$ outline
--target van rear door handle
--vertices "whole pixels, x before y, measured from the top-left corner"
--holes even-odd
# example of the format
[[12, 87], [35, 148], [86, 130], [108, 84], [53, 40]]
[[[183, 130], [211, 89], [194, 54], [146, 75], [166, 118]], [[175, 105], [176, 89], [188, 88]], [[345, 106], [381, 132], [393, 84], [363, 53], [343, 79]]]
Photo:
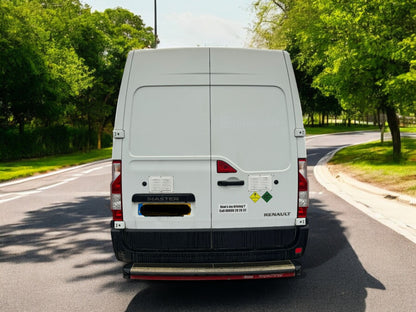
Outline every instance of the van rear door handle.
[[219, 181], [217, 182], [218, 186], [240, 186], [244, 185], [244, 181], [242, 180], [222, 180], [224, 181]]

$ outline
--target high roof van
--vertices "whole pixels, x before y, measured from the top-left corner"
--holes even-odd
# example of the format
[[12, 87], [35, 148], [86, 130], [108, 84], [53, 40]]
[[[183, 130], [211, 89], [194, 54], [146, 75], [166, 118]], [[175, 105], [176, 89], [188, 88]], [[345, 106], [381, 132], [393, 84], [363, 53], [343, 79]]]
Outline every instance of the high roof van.
[[127, 59], [118, 100], [113, 136], [113, 171], [111, 187], [111, 207], [113, 215], [111, 234], [115, 254], [118, 260], [125, 262], [124, 276], [131, 279], [186, 280], [234, 279], [287, 277], [298, 275], [301, 267], [295, 260], [304, 254], [308, 235], [307, 209], [308, 205], [308, 182], [306, 174], [305, 133], [297, 87], [289, 53], [282, 51], [223, 48], [180, 48], [176, 49], [138, 50], [130, 52]]

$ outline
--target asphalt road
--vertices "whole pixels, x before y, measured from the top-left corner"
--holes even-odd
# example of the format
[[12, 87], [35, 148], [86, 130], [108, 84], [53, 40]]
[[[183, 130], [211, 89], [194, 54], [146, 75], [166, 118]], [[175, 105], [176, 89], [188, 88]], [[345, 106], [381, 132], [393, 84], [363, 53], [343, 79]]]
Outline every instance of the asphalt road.
[[224, 282], [144, 282], [123, 280], [121, 272], [122, 264], [117, 262], [113, 256], [109, 226], [110, 217], [109, 200], [110, 162], [103, 162], [12, 185], [0, 184], [0, 311], [287, 311], [416, 311], [416, 245], [400, 235], [362, 213], [319, 185], [313, 177], [313, 167], [321, 157], [331, 150], [343, 145], [378, 138], [378, 133], [360, 133], [319, 136], [307, 139], [311, 205], [309, 210], [310, 234], [307, 250], [302, 260], [304, 271], [302, 278], [273, 280]]

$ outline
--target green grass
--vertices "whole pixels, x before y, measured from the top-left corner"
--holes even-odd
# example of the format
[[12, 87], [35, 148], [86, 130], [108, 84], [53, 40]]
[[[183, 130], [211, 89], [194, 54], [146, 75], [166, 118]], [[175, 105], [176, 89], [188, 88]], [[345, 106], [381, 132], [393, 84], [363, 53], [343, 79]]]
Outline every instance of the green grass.
[[412, 133], [416, 133], [416, 127], [407, 127], [405, 128], [400, 128], [400, 131], [403, 132]]
[[338, 171], [345, 172], [359, 180], [377, 185], [393, 191], [400, 192], [416, 197], [416, 139], [410, 138], [402, 138], [402, 158], [399, 164], [393, 161], [392, 144], [390, 141], [383, 144], [379, 142], [375, 142], [348, 147], [341, 150], [334, 156], [330, 162], [332, 171]]
[[67, 167], [72, 166], [79, 165], [103, 159], [111, 158], [112, 147], [99, 150], [95, 150], [85, 153], [80, 153], [82, 152], [72, 154], [39, 158], [9, 162], [0, 162], [0, 181], [6, 181], [29, 176], [39, 173], [43, 173]]
[[380, 129], [376, 126], [368, 126], [364, 125], [347, 127], [348, 126], [338, 125], [328, 125], [330, 126], [319, 127], [315, 127], [305, 126], [306, 131], [307, 135], [311, 135], [328, 134], [342, 132], [359, 131], [378, 130]]
[[[343, 132], [362, 131], [379, 131], [381, 130], [377, 127], [379, 126], [365, 125], [358, 125], [349, 127], [341, 125], [331, 125], [327, 126], [323, 126], [317, 127], [305, 126], [306, 131], [307, 135], [312, 135], [327, 134]], [[404, 128], [400, 128], [400, 131], [404, 133], [404, 132], [411, 133], [416, 133], [416, 127], [408, 127]], [[389, 129], [386, 125], [385, 132], [389, 132]]]

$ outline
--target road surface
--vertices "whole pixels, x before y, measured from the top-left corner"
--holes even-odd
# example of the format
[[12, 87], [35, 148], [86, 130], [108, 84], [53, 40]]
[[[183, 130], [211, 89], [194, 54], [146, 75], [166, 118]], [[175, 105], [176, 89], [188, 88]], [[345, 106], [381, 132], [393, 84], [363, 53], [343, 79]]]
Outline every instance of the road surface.
[[328, 152], [340, 146], [379, 138], [377, 133], [360, 133], [319, 136], [308, 138], [309, 169], [311, 206], [309, 210], [310, 236], [305, 256], [301, 259], [304, 269], [303, 277], [295, 279], [225, 282], [144, 282], [123, 280], [121, 272], [122, 264], [116, 261], [112, 249], [109, 224], [111, 218], [109, 203], [110, 162], [103, 162], [11, 185], [0, 184], [0, 311], [246, 311], [414, 311], [416, 304], [416, 245], [400, 235], [362, 213], [319, 185], [313, 177], [313, 166]]

